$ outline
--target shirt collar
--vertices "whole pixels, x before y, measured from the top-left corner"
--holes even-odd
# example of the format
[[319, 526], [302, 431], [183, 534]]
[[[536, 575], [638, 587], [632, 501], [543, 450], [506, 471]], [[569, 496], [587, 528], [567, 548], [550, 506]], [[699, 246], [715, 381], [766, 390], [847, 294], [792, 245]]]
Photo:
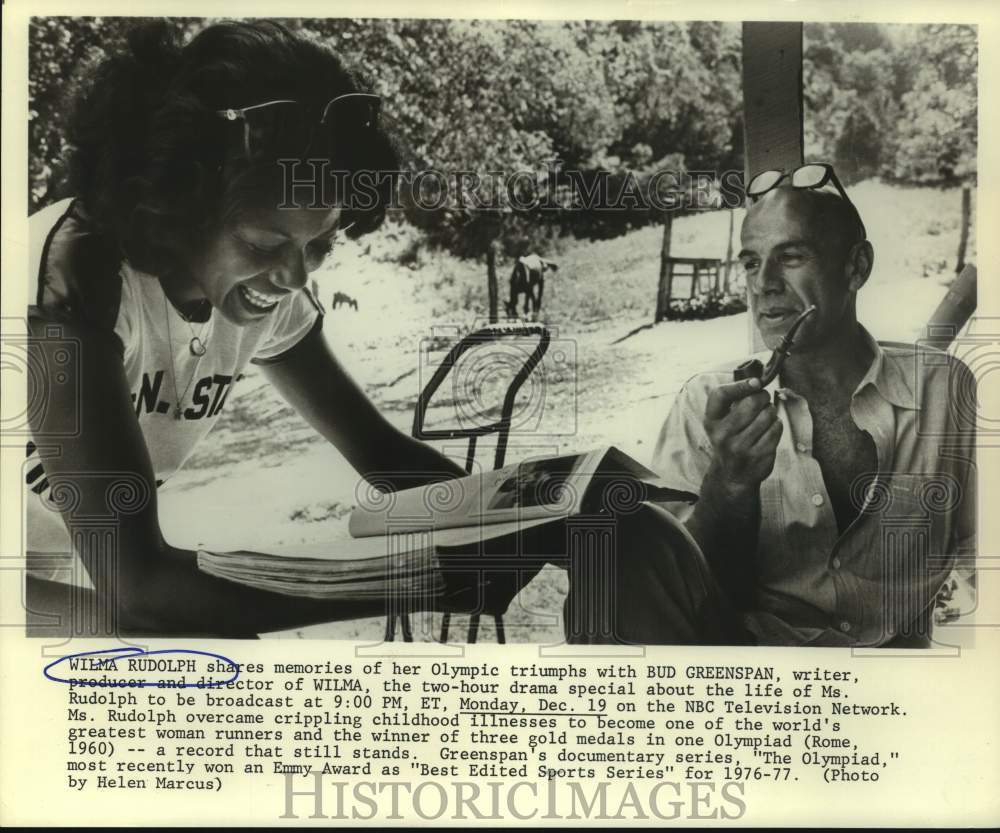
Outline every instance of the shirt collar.
[[[920, 405], [916, 389], [916, 362], [918, 358], [915, 350], [911, 351], [906, 359], [891, 355], [872, 336], [863, 325], [858, 324], [861, 334], [873, 357], [868, 369], [855, 390], [852, 398], [861, 394], [864, 389], [870, 385], [887, 401], [897, 407], [913, 410], [920, 410]], [[773, 394], [780, 391], [784, 396], [798, 398], [797, 394], [789, 388], [780, 388], [777, 377], [764, 388]], [[770, 353], [760, 354], [761, 361], [767, 362]]]
[[872, 362], [867, 372], [855, 390], [854, 396], [859, 395], [870, 383], [884, 399], [897, 407], [915, 410], [921, 409], [916, 389], [916, 364], [918, 357], [915, 349], [908, 351], [908, 356], [904, 359], [891, 355], [871, 335], [860, 323], [859, 328], [863, 338], [873, 353]]

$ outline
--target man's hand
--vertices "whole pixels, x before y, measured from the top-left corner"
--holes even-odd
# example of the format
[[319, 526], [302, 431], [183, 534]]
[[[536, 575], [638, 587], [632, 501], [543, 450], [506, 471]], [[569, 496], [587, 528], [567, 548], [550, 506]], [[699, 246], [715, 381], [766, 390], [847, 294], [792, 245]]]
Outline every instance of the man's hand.
[[712, 445], [712, 458], [702, 483], [699, 500], [686, 526], [703, 551], [719, 583], [737, 609], [749, 609], [753, 602], [756, 574], [755, 552], [760, 520], [759, 493], [761, 482], [769, 476], [774, 466], [777, 447], [783, 428], [768, 394], [762, 391], [760, 380], [753, 378], [718, 386], [709, 393], [703, 424]]
[[709, 393], [704, 420], [705, 430], [712, 444], [712, 460], [703, 485], [703, 492], [708, 490], [725, 499], [736, 499], [757, 493], [760, 483], [769, 476], [774, 466], [777, 447], [783, 428], [768, 394], [760, 389], [760, 379], [752, 378], [718, 386]]

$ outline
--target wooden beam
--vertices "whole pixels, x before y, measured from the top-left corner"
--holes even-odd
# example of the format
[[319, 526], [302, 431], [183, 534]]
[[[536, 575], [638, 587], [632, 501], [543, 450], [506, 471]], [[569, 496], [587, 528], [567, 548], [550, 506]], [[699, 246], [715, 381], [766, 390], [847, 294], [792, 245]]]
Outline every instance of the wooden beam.
[[[788, 170], [802, 164], [804, 158], [802, 52], [803, 23], [799, 22], [744, 22], [742, 30], [743, 94], [744, 110], [745, 182], [761, 171], [773, 169]], [[753, 353], [764, 349], [763, 342], [752, 320], [749, 325], [750, 348]]]
[[962, 190], [961, 215], [960, 240], [955, 270], [956, 274], [960, 274], [965, 266], [965, 258], [969, 233], [971, 214], [971, 189], [969, 184], [964, 184]]
[[788, 169], [803, 163], [802, 22], [744, 22], [742, 34], [745, 161], [745, 173], [747, 180], [760, 171], [771, 169]]

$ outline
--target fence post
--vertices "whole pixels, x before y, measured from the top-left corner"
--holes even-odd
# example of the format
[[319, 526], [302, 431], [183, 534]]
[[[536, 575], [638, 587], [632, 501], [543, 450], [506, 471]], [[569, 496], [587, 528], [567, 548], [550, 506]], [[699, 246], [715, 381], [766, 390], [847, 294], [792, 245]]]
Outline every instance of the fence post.
[[962, 188], [962, 211], [960, 233], [960, 240], [957, 257], [957, 263], [955, 269], [956, 274], [961, 273], [965, 265], [965, 258], [969, 233], [971, 208], [971, 190], [969, 184], [964, 184]]
[[[745, 184], [760, 171], [772, 169], [790, 170], [803, 162], [803, 24], [799, 22], [756, 21], [742, 23], [743, 96], [744, 110]], [[749, 316], [751, 353], [763, 349], [763, 340]]]
[[659, 280], [654, 323], [658, 323], [662, 319], [668, 317], [669, 311], [669, 302], [672, 292], [673, 270], [670, 260], [670, 254], [673, 218], [671, 213], [664, 213], [663, 234], [661, 242], [660, 265]]
[[497, 323], [498, 319], [498, 284], [496, 268], [496, 261], [498, 244], [496, 240], [491, 240], [487, 248], [487, 276], [488, 292], [489, 314], [489, 324]]
[[733, 253], [733, 239], [735, 209], [729, 208], [729, 225], [723, 284], [723, 293], [728, 295], [730, 286], [731, 273]]

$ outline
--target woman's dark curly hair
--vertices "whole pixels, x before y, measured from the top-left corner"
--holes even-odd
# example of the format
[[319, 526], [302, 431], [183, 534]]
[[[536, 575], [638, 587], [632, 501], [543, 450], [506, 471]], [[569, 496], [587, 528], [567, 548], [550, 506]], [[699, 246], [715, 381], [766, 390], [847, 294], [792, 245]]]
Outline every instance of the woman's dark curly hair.
[[[114, 239], [129, 262], [140, 270], [163, 276], [183, 267], [184, 255], [202, 244], [207, 232], [263, 188], [274, 185], [277, 164], [242, 159], [242, 124], [218, 117], [216, 110], [243, 107], [278, 99], [294, 99], [317, 112], [334, 96], [368, 90], [326, 45], [295, 35], [281, 24], [272, 21], [230, 22], [209, 26], [183, 46], [175, 28], [163, 21], [140, 24], [128, 34], [128, 49], [101, 62], [76, 100], [69, 133], [74, 149], [70, 162], [70, 182], [97, 229]], [[349, 153], [352, 170], [397, 171], [399, 157], [388, 135], [379, 128]], [[377, 197], [362, 209], [345, 210], [341, 224], [352, 239], [379, 226], [392, 195], [392, 176], [380, 178]]]

